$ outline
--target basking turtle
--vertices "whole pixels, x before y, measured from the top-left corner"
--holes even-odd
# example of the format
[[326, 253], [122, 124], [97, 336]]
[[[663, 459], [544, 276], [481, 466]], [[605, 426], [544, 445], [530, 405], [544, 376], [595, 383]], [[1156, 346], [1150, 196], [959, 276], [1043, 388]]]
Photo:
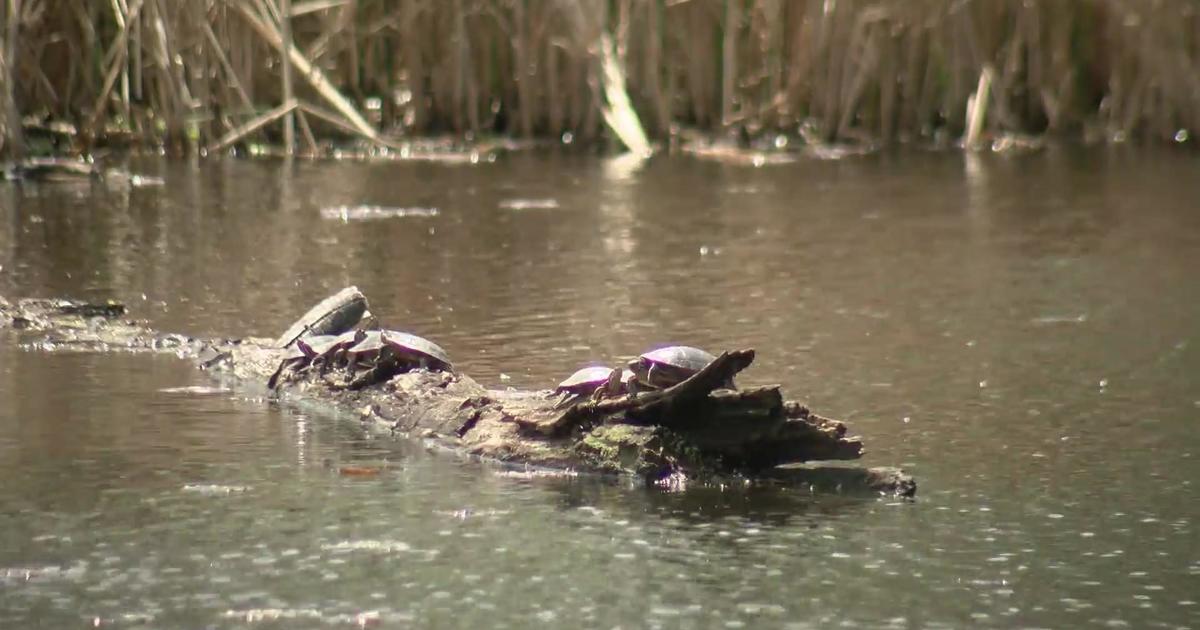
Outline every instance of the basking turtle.
[[621, 370], [620, 378], [620, 382], [623, 387], [627, 387], [629, 383], [633, 380], [634, 376], [634, 372], [627, 367]]
[[307, 336], [339, 335], [355, 327], [367, 312], [367, 302], [365, 296], [355, 287], [351, 286], [344, 289], [320, 302], [292, 324], [289, 328], [276, 342], [279, 347], [287, 347], [300, 337]]
[[[669, 346], [647, 352], [630, 362], [628, 366], [632, 374], [628, 387], [631, 393], [635, 393], [639, 388], [664, 389], [671, 387], [689, 378], [712, 362], [716, 357], [701, 349], [688, 346]], [[732, 377], [722, 386], [729, 389], [735, 389]]]
[[[603, 366], [589, 366], [578, 370], [560, 383], [555, 389], [555, 393], [559, 395], [555, 405], [556, 409], [572, 405], [589, 396], [599, 396], [607, 392], [616, 370]], [[620, 387], [619, 379], [616, 386]]]
[[362, 340], [367, 333], [355, 329], [339, 335], [316, 335], [300, 337], [285, 350], [279, 366], [268, 381], [268, 388], [275, 389], [285, 371], [296, 372], [310, 365], [319, 364], [322, 372], [334, 364], [352, 346]]
[[371, 367], [373, 374], [369, 377], [372, 382], [385, 379], [393, 374], [419, 368], [435, 371], [452, 371], [452, 364], [446, 352], [435, 343], [421, 337], [404, 332], [389, 330], [374, 330], [366, 332], [358, 342], [347, 350], [347, 366], [352, 374], [358, 367]]
[[274, 390], [278, 387], [280, 379], [286, 370], [291, 369], [295, 369], [299, 367], [308, 360], [309, 356], [297, 343], [284, 349], [279, 365], [269, 378], [267, 382], [268, 389]]
[[318, 365], [322, 374], [329, 368], [343, 361], [349, 349], [364, 339], [368, 332], [360, 330], [352, 330], [338, 335], [323, 335], [302, 337], [296, 340], [296, 344], [308, 357], [310, 365]]

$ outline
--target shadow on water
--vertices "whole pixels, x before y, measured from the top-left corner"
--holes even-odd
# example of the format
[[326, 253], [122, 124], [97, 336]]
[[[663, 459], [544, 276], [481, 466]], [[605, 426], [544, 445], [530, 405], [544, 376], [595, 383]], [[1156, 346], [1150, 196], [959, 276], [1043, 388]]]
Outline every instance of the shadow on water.
[[737, 520], [768, 527], [803, 526], [833, 519], [851, 518], [865, 506], [880, 500], [878, 496], [862, 494], [848, 496], [829, 493], [813, 493], [793, 488], [765, 487], [719, 487], [697, 486], [680, 491], [668, 491], [656, 488], [632, 488], [626, 483], [607, 482], [598, 479], [539, 484], [560, 495], [558, 502], [565, 511], [584, 507], [600, 509], [616, 517], [644, 520], [656, 519], [666, 527], [686, 529], [722, 520]]

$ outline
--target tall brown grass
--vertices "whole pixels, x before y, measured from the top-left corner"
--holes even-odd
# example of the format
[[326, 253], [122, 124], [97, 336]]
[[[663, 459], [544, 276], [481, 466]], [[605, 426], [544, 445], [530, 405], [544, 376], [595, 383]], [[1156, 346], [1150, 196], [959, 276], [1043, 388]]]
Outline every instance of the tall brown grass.
[[828, 141], [916, 141], [961, 137], [967, 126], [967, 105], [985, 68], [993, 68], [983, 132], [1047, 133], [1113, 139], [1145, 137], [1171, 139], [1200, 126], [1200, 5], [1192, 0], [586, 0], [4, 0], [4, 46], [0, 51], [0, 117], [10, 153], [19, 141], [19, 116], [72, 121], [83, 146], [126, 139], [202, 149], [249, 133], [253, 122], [278, 143], [285, 126], [273, 122], [295, 118], [305, 150], [316, 150], [317, 138], [346, 132], [365, 137], [446, 134], [469, 138], [492, 134], [596, 140], [604, 134], [599, 36], [611, 35], [633, 104], [650, 136], [663, 139], [679, 126], [752, 137], [798, 133]]

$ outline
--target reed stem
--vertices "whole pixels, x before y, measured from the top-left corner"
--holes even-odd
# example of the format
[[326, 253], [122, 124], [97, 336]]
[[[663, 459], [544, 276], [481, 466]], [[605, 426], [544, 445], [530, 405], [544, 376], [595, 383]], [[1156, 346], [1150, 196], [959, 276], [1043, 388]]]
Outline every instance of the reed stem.
[[[83, 143], [105, 141], [106, 134], [134, 132], [144, 142], [213, 147], [260, 112], [281, 112], [282, 127], [258, 128], [293, 152], [298, 117], [304, 150], [313, 152], [318, 136], [349, 134], [368, 142], [387, 145], [396, 134], [509, 134], [589, 141], [604, 133], [633, 147], [667, 139], [679, 128], [718, 134], [736, 130], [742, 139], [765, 142], [780, 134], [821, 142], [905, 141], [936, 142], [960, 138], [969, 146], [989, 146], [991, 138], [1008, 134], [1057, 134], [1117, 141], [1139, 137], [1183, 141], [1200, 133], [1200, 15], [1194, 0], [1025, 0], [605, 0], [139, 0], [4, 0], [0, 53], [0, 114], [6, 158], [22, 152], [21, 111], [37, 112], [78, 125]], [[363, 114], [367, 99], [382, 104], [369, 121]]]

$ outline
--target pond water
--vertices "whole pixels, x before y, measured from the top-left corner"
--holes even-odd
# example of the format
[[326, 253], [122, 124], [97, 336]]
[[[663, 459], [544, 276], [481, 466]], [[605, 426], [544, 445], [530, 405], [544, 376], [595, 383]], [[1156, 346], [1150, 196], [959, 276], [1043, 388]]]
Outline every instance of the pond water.
[[[165, 185], [0, 184], [0, 295], [121, 299], [157, 328], [194, 334], [275, 335], [312, 303], [348, 283], [362, 288], [383, 323], [437, 339], [463, 370], [488, 386], [548, 387], [583, 362], [617, 360], [662, 342], [760, 351], [742, 384], [776, 384], [865, 437], [868, 465], [903, 465], [921, 484], [916, 501], [810, 495], [794, 490], [695, 489], [675, 494], [597, 479], [518, 479], [482, 463], [363, 432], [355, 422], [226, 389], [172, 356], [31, 352], [15, 330], [0, 333], [0, 627], [680, 627], [1102, 627], [1200, 627], [1200, 163], [1195, 154], [1143, 149], [1053, 150], [1011, 157], [909, 152], [753, 168], [665, 157], [642, 165], [570, 155], [510, 155], [480, 165], [134, 161], [130, 168]], [[352, 464], [384, 467], [377, 477], [347, 477], [337, 471]], [[362, 222], [341, 220], [359, 205], [376, 206]]]

